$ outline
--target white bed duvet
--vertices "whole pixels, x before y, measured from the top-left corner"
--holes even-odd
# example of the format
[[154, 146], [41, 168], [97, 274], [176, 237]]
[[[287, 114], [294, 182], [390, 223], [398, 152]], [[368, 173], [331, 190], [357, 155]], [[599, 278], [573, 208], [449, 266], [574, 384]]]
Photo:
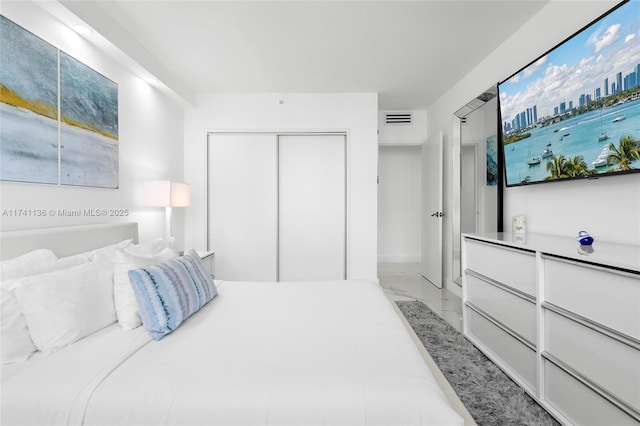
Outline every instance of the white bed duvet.
[[222, 282], [218, 287], [219, 295], [161, 341], [153, 341], [142, 327], [133, 331], [123, 331], [116, 323], [48, 357], [35, 356], [27, 362], [2, 366], [2, 424], [143, 425], [459, 425], [463, 421], [448, 403], [404, 326], [377, 283], [364, 281], [277, 283]]

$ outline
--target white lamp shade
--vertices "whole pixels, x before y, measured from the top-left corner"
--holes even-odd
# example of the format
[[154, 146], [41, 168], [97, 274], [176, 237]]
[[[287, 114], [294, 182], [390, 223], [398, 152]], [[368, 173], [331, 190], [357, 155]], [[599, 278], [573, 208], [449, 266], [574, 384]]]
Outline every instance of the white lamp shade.
[[148, 181], [144, 182], [144, 198], [143, 205], [153, 207], [190, 207], [191, 199], [190, 185], [182, 183], [172, 182], [168, 180], [160, 181]]

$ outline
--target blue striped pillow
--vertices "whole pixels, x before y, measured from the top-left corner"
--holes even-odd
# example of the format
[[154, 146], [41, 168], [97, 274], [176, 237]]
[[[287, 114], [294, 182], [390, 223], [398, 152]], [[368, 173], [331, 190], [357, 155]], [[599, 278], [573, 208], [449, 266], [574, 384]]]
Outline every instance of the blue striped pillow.
[[200, 258], [193, 250], [183, 256], [176, 258], [144, 268], [130, 270], [128, 274], [140, 311], [142, 322], [149, 334], [156, 340], [160, 340], [167, 334], [174, 330], [184, 321], [217, 295], [217, 290], [210, 275], [205, 270]]

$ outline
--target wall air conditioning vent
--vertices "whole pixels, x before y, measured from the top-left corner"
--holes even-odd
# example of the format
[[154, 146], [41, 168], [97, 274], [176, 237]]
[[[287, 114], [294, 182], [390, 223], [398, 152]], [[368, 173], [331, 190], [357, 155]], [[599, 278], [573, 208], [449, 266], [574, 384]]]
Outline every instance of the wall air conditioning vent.
[[390, 125], [390, 124], [397, 125], [397, 124], [404, 125], [408, 125], [412, 124], [412, 113], [408, 112], [409, 113], [401, 113], [403, 112], [397, 113], [385, 113], [385, 124]]

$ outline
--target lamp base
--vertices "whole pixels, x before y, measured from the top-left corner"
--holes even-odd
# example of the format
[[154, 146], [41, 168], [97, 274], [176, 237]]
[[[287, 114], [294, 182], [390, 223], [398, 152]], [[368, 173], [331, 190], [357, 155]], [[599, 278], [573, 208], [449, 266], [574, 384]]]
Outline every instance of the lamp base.
[[171, 232], [172, 212], [172, 207], [165, 207], [166, 222], [165, 225], [165, 238], [169, 238], [171, 236]]

